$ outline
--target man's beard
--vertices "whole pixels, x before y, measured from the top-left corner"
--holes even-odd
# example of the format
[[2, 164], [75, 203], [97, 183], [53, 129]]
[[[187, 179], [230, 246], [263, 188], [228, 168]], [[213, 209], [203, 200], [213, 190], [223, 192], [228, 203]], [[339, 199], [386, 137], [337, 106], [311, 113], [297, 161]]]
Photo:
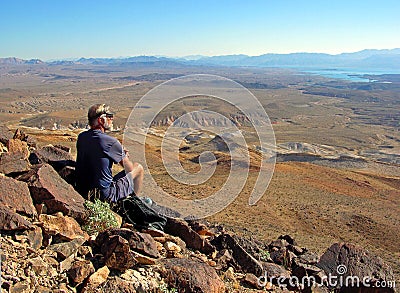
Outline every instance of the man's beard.
[[112, 127], [112, 122], [109, 122], [106, 120], [103, 126], [104, 129], [106, 130], [110, 130]]

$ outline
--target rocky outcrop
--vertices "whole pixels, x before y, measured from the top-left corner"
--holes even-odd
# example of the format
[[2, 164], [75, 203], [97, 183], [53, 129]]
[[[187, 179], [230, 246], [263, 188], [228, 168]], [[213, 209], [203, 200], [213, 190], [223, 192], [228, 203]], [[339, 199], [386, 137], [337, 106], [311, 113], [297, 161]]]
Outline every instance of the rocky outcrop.
[[[356, 282], [359, 281], [357, 285], [350, 282], [348, 286], [344, 285], [346, 292], [369, 292], [370, 287], [379, 287], [380, 284], [395, 284], [395, 279], [393, 273], [390, 267], [383, 262], [380, 258], [373, 255], [366, 250], [356, 245], [345, 243], [335, 243], [321, 256], [320, 260], [317, 264], [318, 267], [324, 270], [327, 275], [334, 276], [337, 278], [341, 277], [345, 280], [350, 278]], [[380, 288], [379, 292], [394, 292], [394, 288]], [[330, 285], [331, 289], [336, 289], [331, 285]], [[335, 287], [338, 288], [339, 284]]]

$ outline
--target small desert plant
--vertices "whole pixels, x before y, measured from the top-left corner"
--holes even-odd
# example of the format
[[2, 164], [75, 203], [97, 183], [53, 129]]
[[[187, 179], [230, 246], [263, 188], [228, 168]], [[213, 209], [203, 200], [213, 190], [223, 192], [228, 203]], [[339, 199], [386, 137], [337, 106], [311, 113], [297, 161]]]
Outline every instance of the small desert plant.
[[266, 250], [261, 250], [260, 253], [260, 260], [263, 261], [268, 261], [270, 258], [270, 253]]
[[159, 286], [159, 290], [163, 293], [176, 293], [178, 292], [176, 288], [169, 288], [167, 284], [163, 283], [162, 282]]
[[89, 210], [89, 214], [88, 218], [82, 228], [84, 230], [90, 235], [103, 231], [108, 228], [113, 227], [118, 227], [118, 223], [113, 213], [110, 208], [109, 204], [96, 198], [94, 202], [88, 201], [85, 202], [85, 207]]

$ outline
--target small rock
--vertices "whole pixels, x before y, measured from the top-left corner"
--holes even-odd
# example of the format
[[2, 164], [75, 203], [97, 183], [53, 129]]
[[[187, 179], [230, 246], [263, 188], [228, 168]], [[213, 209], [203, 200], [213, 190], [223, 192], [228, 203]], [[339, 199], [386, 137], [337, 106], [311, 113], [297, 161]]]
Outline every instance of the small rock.
[[32, 266], [32, 270], [38, 275], [46, 275], [48, 266], [48, 264], [39, 256], [29, 260], [29, 264]]
[[88, 260], [78, 260], [73, 263], [71, 267], [68, 271], [67, 274], [72, 282], [73, 285], [75, 286], [83, 282], [87, 277], [95, 272], [95, 270], [93, 264]]
[[217, 263], [216, 262], [212, 260], [208, 260], [207, 264], [208, 263], [211, 267], [216, 267]]
[[298, 261], [302, 263], [311, 265], [316, 264], [319, 260], [319, 256], [316, 254], [308, 251], [298, 257]]
[[103, 266], [90, 276], [85, 283], [83, 287], [81, 292], [83, 293], [88, 292], [92, 292], [98, 287], [106, 281], [109, 275], [110, 271], [107, 266]]
[[181, 247], [180, 247], [176, 244], [172, 242], [168, 241], [166, 243], [165, 241], [164, 248], [168, 251], [174, 251], [179, 253], [180, 251], [181, 253]]
[[157, 260], [149, 257], [136, 252], [132, 251], [132, 254], [133, 256], [139, 264], [146, 265], [155, 265]]
[[263, 287], [260, 286], [258, 279], [254, 274], [247, 273], [243, 281], [248, 284], [254, 288], [258, 289], [262, 289]]
[[233, 267], [229, 267], [225, 272], [223, 276], [223, 279], [227, 281], [232, 281], [236, 280], [236, 277], [235, 276]]
[[82, 237], [78, 237], [68, 242], [54, 244], [48, 247], [47, 250], [56, 252], [58, 258], [63, 260], [67, 258], [72, 255], [74, 255], [77, 253], [78, 249], [85, 241], [86, 240]]

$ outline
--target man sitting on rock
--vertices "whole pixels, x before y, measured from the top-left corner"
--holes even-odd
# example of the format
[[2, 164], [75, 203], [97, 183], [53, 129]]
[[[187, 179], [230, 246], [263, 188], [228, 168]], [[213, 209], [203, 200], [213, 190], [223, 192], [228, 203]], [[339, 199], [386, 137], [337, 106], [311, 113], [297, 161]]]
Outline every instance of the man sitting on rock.
[[[87, 198], [90, 190], [97, 189], [100, 195], [100, 199], [108, 202], [115, 203], [133, 193], [139, 195], [142, 185], [144, 173], [143, 168], [139, 163], [133, 163], [128, 159], [128, 154], [117, 139], [106, 134], [105, 131], [110, 130], [112, 127], [114, 114], [109, 111], [109, 106], [102, 104], [97, 104], [90, 107], [88, 113], [88, 121], [91, 129], [78, 135], [77, 146], [77, 160], [76, 164], [77, 186], [77, 190], [83, 196]], [[120, 172], [113, 179], [112, 172], [112, 165], [118, 163], [124, 167], [125, 171]]]
[[[78, 135], [77, 146], [76, 177], [76, 187], [79, 193], [85, 198], [90, 199], [91, 195], [98, 195], [101, 200], [111, 203], [117, 203], [118, 210], [126, 220], [136, 225], [136, 227], [142, 229], [163, 230], [167, 219], [155, 211], [138, 197], [142, 187], [144, 172], [143, 166], [136, 162], [132, 163], [128, 158], [128, 154], [117, 139], [105, 134], [105, 131], [112, 128], [114, 114], [109, 111], [109, 106], [102, 104], [95, 104], [88, 109], [88, 119], [91, 129]], [[112, 177], [112, 165], [118, 163], [123, 166], [125, 170]]]

